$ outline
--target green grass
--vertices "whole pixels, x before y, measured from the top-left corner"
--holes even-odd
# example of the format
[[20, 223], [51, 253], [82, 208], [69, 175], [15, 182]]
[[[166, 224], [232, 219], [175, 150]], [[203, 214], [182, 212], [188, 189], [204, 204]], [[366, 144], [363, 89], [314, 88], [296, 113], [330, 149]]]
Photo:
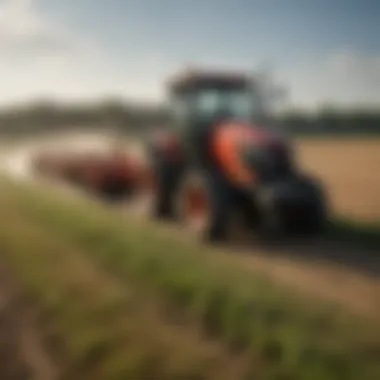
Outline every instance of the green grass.
[[2, 220], [0, 231], [0, 243], [1, 259], [6, 260], [12, 271], [44, 314], [44, 319], [50, 331], [43, 331], [54, 339], [54, 348], [60, 356], [60, 365], [63, 371], [63, 379], [108, 379], [204, 379], [234, 379], [233, 373], [238, 373], [247, 367], [246, 363], [240, 364], [221, 344], [209, 342], [197, 334], [197, 326], [193, 323], [189, 323], [185, 326], [175, 326], [168, 320], [162, 299], [144, 287], [138, 286], [131, 280], [125, 279], [121, 282], [105, 271], [92, 260], [89, 252], [79, 249], [77, 245], [52, 233], [29, 217], [1, 190], [0, 201], [2, 211], [6, 213], [7, 219]]
[[[71, 368], [82, 371], [89, 378], [100, 372], [92, 369], [98, 354], [102, 358], [103, 378], [111, 379], [147, 378], [178, 379], [241, 379], [374, 380], [380, 378], [380, 342], [377, 328], [348, 316], [338, 309], [315, 303], [312, 308], [294, 295], [245, 269], [215, 258], [214, 252], [196, 242], [191, 241], [184, 243], [182, 238], [169, 231], [158, 230], [144, 221], [114, 213], [93, 202], [65, 196], [63, 192], [55, 192], [18, 186], [8, 183], [1, 188], [0, 204], [9, 217], [4, 223], [0, 239], [0, 247], [18, 275], [33, 292], [42, 305], [48, 305], [59, 326], [57, 330], [63, 341]], [[217, 345], [210, 360], [210, 342]], [[142, 326], [142, 317], [148, 315], [152, 317]], [[143, 367], [151, 369], [151, 373], [144, 374]], [[149, 331], [139, 336], [151, 324]]]
[[360, 247], [373, 250], [377, 252], [380, 250], [380, 222], [359, 222], [352, 220], [340, 218], [336, 218], [331, 224], [331, 227], [329, 231], [329, 236], [333, 239], [347, 243], [353, 244]]

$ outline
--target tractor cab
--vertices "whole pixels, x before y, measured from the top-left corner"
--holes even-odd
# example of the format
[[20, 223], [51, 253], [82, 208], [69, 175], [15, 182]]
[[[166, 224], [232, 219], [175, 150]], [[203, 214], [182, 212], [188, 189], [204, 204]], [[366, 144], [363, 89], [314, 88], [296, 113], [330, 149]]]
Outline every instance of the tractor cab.
[[172, 120], [177, 128], [194, 128], [201, 127], [206, 129], [219, 120], [234, 119], [250, 123], [257, 122], [262, 118], [264, 113], [263, 100], [259, 94], [258, 87], [249, 76], [241, 74], [222, 73], [214, 72], [188, 72], [174, 79], [169, 86], [169, 91], [170, 105]]
[[263, 124], [265, 119], [264, 100], [260, 94], [259, 87], [250, 76], [239, 73], [211, 72], [199, 71], [189, 71], [175, 78], [169, 85], [169, 94], [171, 117], [171, 129], [178, 135], [183, 146], [188, 153], [197, 159], [203, 157], [207, 154], [210, 135], [222, 124], [229, 121], [243, 122], [248, 125]]

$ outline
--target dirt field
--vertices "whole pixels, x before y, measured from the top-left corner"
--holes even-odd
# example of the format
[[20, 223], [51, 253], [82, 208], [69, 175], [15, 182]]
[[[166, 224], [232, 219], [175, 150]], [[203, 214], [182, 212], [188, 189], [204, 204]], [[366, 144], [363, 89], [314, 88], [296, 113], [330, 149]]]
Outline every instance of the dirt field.
[[356, 219], [367, 220], [380, 220], [380, 138], [369, 139], [321, 139], [300, 139], [297, 146], [299, 157], [304, 166], [320, 175], [327, 184], [335, 211], [341, 215]]

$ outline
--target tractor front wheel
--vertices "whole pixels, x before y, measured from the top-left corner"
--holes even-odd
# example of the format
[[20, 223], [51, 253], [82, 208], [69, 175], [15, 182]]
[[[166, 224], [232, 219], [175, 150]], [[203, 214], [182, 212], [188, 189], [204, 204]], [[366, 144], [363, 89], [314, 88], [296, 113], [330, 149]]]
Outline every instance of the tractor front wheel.
[[322, 232], [327, 221], [326, 198], [321, 186], [312, 178], [305, 176], [298, 176], [284, 181], [280, 181], [261, 189], [258, 193], [258, 202], [260, 213], [260, 227], [259, 229], [263, 236], [270, 236], [278, 238], [290, 235], [313, 235]]

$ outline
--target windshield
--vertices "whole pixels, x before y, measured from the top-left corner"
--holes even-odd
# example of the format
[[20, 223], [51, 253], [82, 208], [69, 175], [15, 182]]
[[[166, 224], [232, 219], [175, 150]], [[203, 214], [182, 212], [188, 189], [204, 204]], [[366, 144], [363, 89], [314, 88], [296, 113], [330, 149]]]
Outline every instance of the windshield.
[[252, 92], [239, 89], [227, 90], [206, 89], [196, 93], [194, 101], [194, 111], [199, 118], [212, 118], [220, 114], [245, 121], [249, 121], [262, 113], [260, 101], [257, 95]]

